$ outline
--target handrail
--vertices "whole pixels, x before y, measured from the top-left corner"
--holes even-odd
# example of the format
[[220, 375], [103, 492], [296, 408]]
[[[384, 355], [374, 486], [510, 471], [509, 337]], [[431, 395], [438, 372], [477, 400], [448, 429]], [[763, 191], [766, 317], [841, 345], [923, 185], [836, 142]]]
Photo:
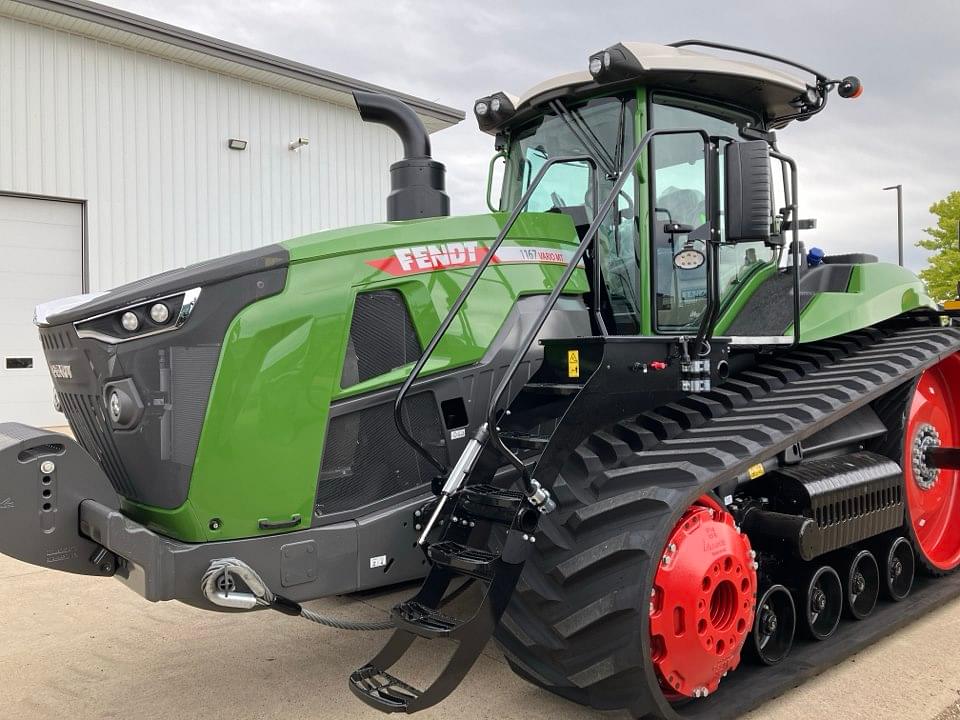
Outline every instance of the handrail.
[[594, 197], [598, 196], [597, 163], [590, 155], [570, 155], [548, 159], [540, 169], [526, 191], [512, 211], [502, 229], [461, 291], [399, 390], [394, 404], [394, 420], [400, 434], [406, 442], [441, 473], [446, 472], [446, 467], [415, 439], [405, 425], [402, 415], [402, 406], [406, 396], [477, 283], [480, 277], [489, 265], [498, 249], [529, 202], [534, 192], [550, 168], [556, 164], [574, 162], [586, 162], [593, 168], [594, 184]]
[[[495, 448], [518, 470], [528, 493], [534, 492], [528, 468], [502, 441], [497, 426], [497, 408], [502, 397], [508, 388], [522, 361], [573, 274], [577, 266], [595, 237], [644, 150], [654, 137], [660, 135], [698, 134], [703, 139], [705, 164], [705, 172], [709, 172], [710, 166], [711, 137], [704, 129], [648, 129], [621, 168], [620, 172], [609, 193], [596, 212], [593, 220], [533, 324], [527, 331], [494, 393], [489, 404], [486, 431]], [[705, 206], [708, 210], [708, 221], [709, 237], [714, 239], [713, 215], [709, 211], [713, 206], [710, 181], [705, 183]]]
[[800, 270], [799, 213], [797, 197], [798, 172], [796, 162], [790, 157], [772, 149], [770, 156], [780, 161], [785, 172], [786, 167], [790, 167], [790, 185], [789, 198], [785, 197], [785, 204], [790, 213], [791, 225], [791, 245], [793, 260], [793, 283], [793, 313], [794, 317], [793, 330], [793, 345], [797, 346], [801, 343], [800, 326], [800, 318], [802, 310], [800, 296]]
[[486, 202], [488, 209], [492, 212], [497, 212], [500, 210], [492, 204], [492, 187], [495, 164], [498, 159], [503, 158], [506, 163], [507, 156], [506, 152], [500, 149], [491, 159], [488, 168], [488, 172], [486, 192]]

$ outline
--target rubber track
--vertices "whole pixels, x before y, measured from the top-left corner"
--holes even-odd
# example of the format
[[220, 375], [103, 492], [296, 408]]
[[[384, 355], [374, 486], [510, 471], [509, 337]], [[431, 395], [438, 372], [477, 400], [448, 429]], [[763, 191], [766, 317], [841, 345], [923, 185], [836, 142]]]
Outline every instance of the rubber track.
[[[683, 511], [698, 497], [915, 378], [923, 370], [960, 348], [960, 328], [927, 326], [896, 330], [873, 328], [801, 347], [764, 361], [712, 391], [696, 395], [595, 432], [572, 453], [552, 486], [560, 508], [542, 521], [535, 557], [529, 562], [497, 635], [514, 670], [533, 682], [580, 703], [600, 709], [626, 708], [637, 718], [730, 718], [780, 693], [876, 639], [861, 630], [862, 643], [843, 632], [816, 647], [811, 660], [778, 666], [761, 670], [742, 665], [712, 698], [672, 708], [660, 693], [649, 656], [648, 606], [655, 570], [668, 535]], [[725, 701], [725, 686], [738, 686], [737, 702]], [[890, 613], [880, 631], [888, 631], [900, 615]]]

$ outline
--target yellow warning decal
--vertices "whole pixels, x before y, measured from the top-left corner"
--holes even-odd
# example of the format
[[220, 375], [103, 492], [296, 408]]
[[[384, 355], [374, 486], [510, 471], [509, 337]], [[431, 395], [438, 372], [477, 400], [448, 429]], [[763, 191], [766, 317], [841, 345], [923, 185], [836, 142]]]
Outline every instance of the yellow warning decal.
[[748, 469], [748, 474], [751, 479], [757, 479], [765, 474], [764, 466], [759, 463], [752, 466]]
[[579, 350], [568, 350], [568, 378], [580, 378]]

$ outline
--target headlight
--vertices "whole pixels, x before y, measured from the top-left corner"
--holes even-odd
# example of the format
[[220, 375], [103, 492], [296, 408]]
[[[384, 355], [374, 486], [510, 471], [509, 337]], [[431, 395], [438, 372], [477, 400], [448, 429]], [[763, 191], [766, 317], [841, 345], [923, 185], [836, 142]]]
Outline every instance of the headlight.
[[588, 67], [590, 73], [597, 82], [606, 83], [632, 79], [641, 75], [645, 70], [635, 55], [622, 44], [617, 44], [606, 49], [595, 53], [589, 56]]
[[107, 312], [74, 323], [79, 338], [90, 338], [112, 344], [134, 340], [176, 330], [183, 326], [191, 316], [201, 292], [201, 288], [194, 288]]
[[113, 428], [119, 430], [128, 430], [134, 428], [142, 419], [145, 408], [135, 385], [130, 378], [108, 382], [103, 389], [103, 402]]
[[153, 321], [158, 324], [164, 324], [169, 320], [170, 316], [169, 308], [164, 303], [155, 303], [150, 310], [150, 316]]
[[125, 311], [121, 317], [121, 324], [124, 329], [132, 333], [139, 329], [140, 323], [139, 319], [135, 313], [131, 311]]
[[480, 129], [486, 132], [498, 128], [511, 118], [516, 112], [514, 101], [505, 93], [499, 92], [475, 101], [474, 110]]

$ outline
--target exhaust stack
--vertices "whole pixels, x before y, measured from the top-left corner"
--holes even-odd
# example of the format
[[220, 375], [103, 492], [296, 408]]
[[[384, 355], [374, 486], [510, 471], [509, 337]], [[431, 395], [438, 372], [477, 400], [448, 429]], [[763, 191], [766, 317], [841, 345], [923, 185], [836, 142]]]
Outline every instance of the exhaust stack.
[[431, 158], [430, 141], [425, 127], [420, 119], [410, 107], [398, 99], [383, 94], [355, 91], [353, 95], [363, 121], [386, 125], [396, 133], [402, 141], [404, 157], [390, 166], [391, 192], [387, 199], [387, 221], [408, 220], [450, 215], [449, 197], [445, 192], [445, 165]]

